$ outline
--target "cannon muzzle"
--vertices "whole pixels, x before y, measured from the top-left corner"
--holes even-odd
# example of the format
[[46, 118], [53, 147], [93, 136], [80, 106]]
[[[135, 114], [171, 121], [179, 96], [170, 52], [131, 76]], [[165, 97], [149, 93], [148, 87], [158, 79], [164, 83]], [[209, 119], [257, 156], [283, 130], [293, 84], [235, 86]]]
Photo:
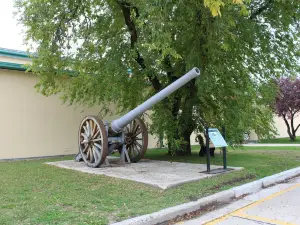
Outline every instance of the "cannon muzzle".
[[163, 99], [170, 95], [178, 89], [187, 83], [194, 78], [200, 75], [200, 71], [199, 69], [195, 67], [183, 76], [178, 79], [174, 82], [156, 94], [140, 105], [126, 114], [120, 118], [113, 121], [112, 121], [111, 125], [111, 129], [116, 133], [118, 133], [122, 131], [124, 127], [128, 124], [133, 120], [144, 113], [144, 112], [148, 110], [155, 104], [159, 102]]

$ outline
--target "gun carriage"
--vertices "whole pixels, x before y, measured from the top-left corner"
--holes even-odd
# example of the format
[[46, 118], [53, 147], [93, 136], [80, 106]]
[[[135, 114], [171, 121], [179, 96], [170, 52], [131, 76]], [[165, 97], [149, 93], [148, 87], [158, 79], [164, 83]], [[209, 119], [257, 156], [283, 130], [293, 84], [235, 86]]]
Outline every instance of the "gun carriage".
[[123, 116], [111, 122], [103, 121], [95, 116], [86, 116], [82, 121], [80, 125], [78, 134], [79, 148], [79, 152], [76, 158], [78, 162], [81, 157], [87, 165], [95, 168], [101, 166], [106, 161], [106, 157], [111, 154], [117, 149], [120, 153], [122, 162], [137, 162], [143, 158], [148, 146], [148, 134], [146, 125], [139, 117], [146, 111], [150, 109], [153, 105], [159, 102], [193, 79], [200, 75], [200, 70], [195, 67], [187, 73], [168, 86], [163, 89], [140, 105]]

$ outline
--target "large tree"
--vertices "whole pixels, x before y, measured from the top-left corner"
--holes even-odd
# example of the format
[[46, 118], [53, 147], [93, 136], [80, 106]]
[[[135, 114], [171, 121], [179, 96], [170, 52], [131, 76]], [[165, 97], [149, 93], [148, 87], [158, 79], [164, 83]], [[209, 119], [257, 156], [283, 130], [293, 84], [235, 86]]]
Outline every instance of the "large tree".
[[[132, 0], [17, 0], [16, 5], [19, 10], [19, 20], [24, 25], [27, 43], [36, 46], [37, 57], [33, 57], [33, 63], [30, 69], [41, 78], [37, 88], [46, 95], [62, 92], [65, 100], [72, 104], [78, 103], [91, 105], [102, 104], [104, 113], [108, 112], [111, 102], [118, 106], [120, 113], [128, 111], [162, 89], [196, 65], [201, 69], [201, 77], [190, 82], [167, 99], [154, 107], [150, 115], [152, 123], [151, 132], [158, 134], [164, 134], [168, 141], [170, 151], [180, 154], [191, 154], [190, 136], [193, 131], [203, 131], [203, 125], [220, 127], [225, 125], [229, 138], [233, 141], [239, 141], [245, 131], [254, 130], [260, 135], [267, 135], [272, 128], [272, 112], [266, 106], [273, 97], [275, 88], [263, 88], [269, 80], [283, 73], [292, 73], [296, 62], [296, 42], [299, 38], [299, 0], [186, 0], [182, 1]], [[126, 72], [128, 68], [132, 69], [133, 77], [129, 80]], [[68, 78], [67, 82], [61, 81]]]
[[280, 117], [282, 117], [285, 123], [287, 128], [287, 132], [292, 142], [296, 140], [296, 133], [298, 130], [300, 126], [300, 124], [295, 124], [295, 118], [299, 115], [300, 111], [300, 78], [293, 79], [289, 78], [282, 78], [278, 80], [278, 95], [276, 96], [275, 113]]

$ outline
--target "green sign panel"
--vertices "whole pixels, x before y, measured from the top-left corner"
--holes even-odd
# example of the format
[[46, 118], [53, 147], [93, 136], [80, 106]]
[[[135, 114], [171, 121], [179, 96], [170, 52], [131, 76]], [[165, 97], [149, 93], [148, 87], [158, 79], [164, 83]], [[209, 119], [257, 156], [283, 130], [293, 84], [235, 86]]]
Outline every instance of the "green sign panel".
[[221, 134], [218, 129], [214, 128], [209, 128], [208, 131], [209, 137], [211, 141], [214, 145], [216, 147], [226, 147], [228, 146], [226, 142]]

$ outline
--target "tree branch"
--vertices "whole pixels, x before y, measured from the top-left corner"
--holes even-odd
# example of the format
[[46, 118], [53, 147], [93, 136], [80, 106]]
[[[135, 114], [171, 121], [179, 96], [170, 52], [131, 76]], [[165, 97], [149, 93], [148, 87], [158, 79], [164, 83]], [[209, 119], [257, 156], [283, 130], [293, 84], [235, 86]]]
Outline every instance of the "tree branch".
[[294, 122], [294, 117], [292, 114], [291, 119], [291, 128], [293, 136], [295, 136]]
[[137, 42], [138, 35], [137, 37], [137, 31], [134, 23], [132, 19], [131, 18], [131, 8], [132, 8], [129, 3], [123, 2], [119, 2], [119, 4], [123, 13], [125, 21], [125, 23], [130, 33], [131, 41], [131, 48], [134, 48], [134, 44]]
[[[63, 24], [69, 24], [76, 16], [78, 12], [80, 6], [82, 6], [81, 1], [82, 0], [78, 0], [80, 1], [76, 4], [75, 5], [74, 9], [71, 8], [73, 7], [69, 7], [70, 11], [71, 9], [72, 11], [68, 13], [59, 14], [58, 16], [54, 17], [55, 20], [59, 20], [58, 25], [56, 28], [56, 30], [54, 36], [54, 41], [60, 42], [62, 42], [62, 38], [60, 37], [67, 37], [66, 32], [67, 31], [66, 28], [63, 28]], [[61, 44], [63, 43], [59, 43]], [[71, 15], [68, 15], [69, 14]]]
[[[118, 3], [120, 6], [123, 13], [124, 19], [125, 19], [125, 23], [130, 33], [131, 41], [131, 48], [133, 49], [136, 42], [137, 42], [138, 38], [137, 30], [134, 22], [131, 17], [131, 9], [134, 9], [136, 14], [136, 17], [139, 17], [140, 15], [137, 7], [130, 5], [130, 3], [118, 1]], [[149, 75], [147, 75], [147, 76], [156, 92], [160, 91], [161, 89], [161, 85], [157, 77], [156, 76], [152, 77]], [[136, 62], [140, 65], [140, 67], [144, 70], [146, 67], [144, 60], [144, 59], [141, 55], [138, 50], [136, 50], [137, 54]]]
[[250, 15], [250, 19], [252, 20], [254, 19], [268, 9], [268, 8], [274, 0], [267, 0], [267, 2], [255, 11]]
[[296, 127], [295, 131], [295, 135], [297, 131], [300, 126], [300, 124]]
[[298, 110], [294, 111], [292, 114], [293, 116], [299, 112], [299, 108]]
[[283, 118], [285, 123], [287, 127], [287, 131], [289, 135], [289, 136], [292, 140], [292, 134], [291, 133], [290, 126], [286, 118], [286, 116], [284, 113]]

